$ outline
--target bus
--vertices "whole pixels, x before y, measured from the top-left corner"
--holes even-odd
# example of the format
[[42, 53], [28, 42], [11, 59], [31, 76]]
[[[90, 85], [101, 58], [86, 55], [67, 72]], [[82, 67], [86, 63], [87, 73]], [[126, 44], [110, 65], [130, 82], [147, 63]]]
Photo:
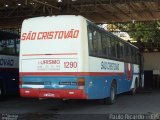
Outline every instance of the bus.
[[19, 63], [20, 67], [20, 95], [23, 97], [40, 98], [75, 99], [101, 99], [111, 104], [115, 102], [116, 95], [125, 92], [130, 91], [135, 94], [136, 89], [139, 85], [141, 76], [140, 69], [140, 60], [139, 62], [140, 54], [138, 48], [131, 44], [123, 40], [101, 28], [96, 25], [92, 22], [85, 18], [81, 16], [69, 15], [58, 15], [60, 16], [55, 16], [37, 17], [24, 20], [22, 26], [21, 32], [20, 49], [20, 59]]
[[19, 66], [18, 68], [19, 60], [18, 54], [19, 50], [19, 41], [20, 35], [18, 34], [5, 31], [2, 31], [1, 29], [0, 34], [0, 98], [1, 100], [9, 96], [15, 96], [19, 95]]

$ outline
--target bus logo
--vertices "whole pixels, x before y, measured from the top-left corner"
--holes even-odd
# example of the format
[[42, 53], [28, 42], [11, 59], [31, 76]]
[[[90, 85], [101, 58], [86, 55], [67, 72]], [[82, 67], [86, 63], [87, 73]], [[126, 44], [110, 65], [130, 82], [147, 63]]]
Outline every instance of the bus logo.
[[56, 39], [69, 39], [78, 38], [79, 34], [79, 30], [71, 29], [72, 30], [68, 30], [52, 31], [37, 32], [33, 32], [31, 31], [22, 33], [21, 40], [46, 40], [53, 39], [51, 40]]

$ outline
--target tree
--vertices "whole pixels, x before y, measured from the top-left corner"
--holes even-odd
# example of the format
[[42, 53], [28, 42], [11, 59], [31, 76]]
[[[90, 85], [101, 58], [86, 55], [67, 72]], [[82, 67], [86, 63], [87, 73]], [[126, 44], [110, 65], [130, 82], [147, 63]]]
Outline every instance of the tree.
[[160, 21], [149, 21], [145, 22], [141, 22], [127, 23], [118, 23], [110, 24], [107, 26], [109, 31], [114, 32], [115, 29], [115, 31], [119, 30], [123, 32], [127, 32], [133, 40], [141, 40], [142, 42], [153, 41], [159, 41], [160, 43]]
[[131, 23], [129, 24], [127, 30], [128, 28], [129, 34], [134, 40], [138, 40], [139, 39], [144, 42], [151, 41], [160, 41], [160, 23], [159, 21], [156, 21], [152, 22], [145, 22]]

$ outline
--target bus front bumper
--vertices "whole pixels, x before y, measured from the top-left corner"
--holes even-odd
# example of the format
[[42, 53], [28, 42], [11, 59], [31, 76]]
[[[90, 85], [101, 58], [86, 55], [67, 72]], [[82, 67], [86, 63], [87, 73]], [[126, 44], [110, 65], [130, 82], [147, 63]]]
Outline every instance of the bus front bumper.
[[49, 89], [32, 89], [34, 88], [30, 89], [26, 89], [22, 88], [20, 90], [20, 95], [23, 97], [38, 98], [52, 98], [67, 99], [87, 99], [87, 96], [84, 92], [84, 90], [65, 90], [67, 89], [63, 90], [55, 90], [51, 89], [53, 90]]

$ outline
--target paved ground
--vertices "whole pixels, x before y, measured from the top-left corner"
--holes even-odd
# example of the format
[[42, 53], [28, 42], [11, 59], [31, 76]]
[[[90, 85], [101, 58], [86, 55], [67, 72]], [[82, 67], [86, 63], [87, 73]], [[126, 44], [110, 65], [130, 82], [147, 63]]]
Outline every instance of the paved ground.
[[1, 116], [2, 118], [9, 117], [16, 117], [17, 114], [20, 120], [21, 117], [25, 117], [37, 118], [39, 119], [45, 117], [45, 119], [62, 119], [66, 118], [66, 115], [70, 119], [75, 119], [75, 117], [82, 118], [82, 120], [85, 115], [88, 118], [94, 117], [96, 119], [101, 117], [105, 119], [106, 119], [108, 114], [110, 115], [114, 113], [129, 114], [134, 114], [132, 113], [139, 114], [143, 114], [160, 113], [160, 90], [155, 90], [151, 92], [141, 93], [139, 93], [133, 96], [129, 95], [119, 95], [115, 104], [113, 105], [105, 105], [98, 101], [86, 101], [78, 100], [63, 102], [59, 100], [48, 99], [42, 100], [33, 99], [15, 98], [10, 98], [4, 101], [0, 101], [0, 110]]

